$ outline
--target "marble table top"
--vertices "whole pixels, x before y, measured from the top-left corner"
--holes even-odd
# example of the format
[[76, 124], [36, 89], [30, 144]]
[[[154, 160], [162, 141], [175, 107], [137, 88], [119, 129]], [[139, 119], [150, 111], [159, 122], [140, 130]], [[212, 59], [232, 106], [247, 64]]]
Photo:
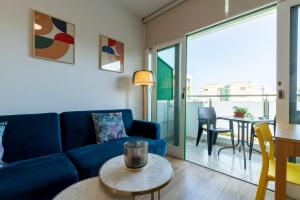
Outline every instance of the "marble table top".
[[128, 197], [116, 196], [115, 194], [111, 193], [104, 188], [103, 183], [102, 185], [98, 177], [93, 177], [95, 178], [90, 178], [79, 182], [67, 188], [57, 195], [54, 199], [55, 200], [132, 200], [132, 197]]
[[173, 168], [170, 162], [164, 158], [160, 156], [153, 154], [148, 153], [148, 162], [146, 166], [142, 170], [138, 171], [132, 171], [126, 168], [124, 161], [124, 155], [113, 158], [105, 163], [104, 164], [99, 171], [99, 177], [102, 183], [112, 192], [122, 195], [129, 195], [133, 196], [137, 195], [141, 195], [154, 192], [159, 190], [165, 186], [169, 183], [173, 175]]

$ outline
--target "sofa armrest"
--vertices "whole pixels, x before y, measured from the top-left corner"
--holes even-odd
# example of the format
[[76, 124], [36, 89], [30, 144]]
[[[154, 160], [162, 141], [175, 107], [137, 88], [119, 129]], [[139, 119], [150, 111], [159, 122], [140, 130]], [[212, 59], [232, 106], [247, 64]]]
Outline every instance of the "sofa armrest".
[[134, 120], [132, 126], [131, 130], [131, 134], [129, 135], [135, 136], [139, 136], [151, 139], [160, 139], [160, 126], [159, 124], [154, 122], [150, 122], [139, 120]]

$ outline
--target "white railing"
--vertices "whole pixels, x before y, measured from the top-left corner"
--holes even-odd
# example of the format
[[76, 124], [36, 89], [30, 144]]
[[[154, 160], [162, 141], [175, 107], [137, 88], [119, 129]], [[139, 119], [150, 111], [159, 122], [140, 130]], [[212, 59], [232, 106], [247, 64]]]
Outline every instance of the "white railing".
[[[274, 119], [276, 112], [276, 94], [268, 94], [266, 95], [188, 95], [186, 103], [186, 136], [189, 137], [196, 138], [198, 129], [198, 107], [214, 107], [216, 111], [217, 116], [233, 116], [233, 106], [247, 107], [249, 112], [255, 117], [263, 117], [271, 119]], [[218, 125], [222, 127], [228, 127], [228, 122], [222, 120], [218, 122]]]

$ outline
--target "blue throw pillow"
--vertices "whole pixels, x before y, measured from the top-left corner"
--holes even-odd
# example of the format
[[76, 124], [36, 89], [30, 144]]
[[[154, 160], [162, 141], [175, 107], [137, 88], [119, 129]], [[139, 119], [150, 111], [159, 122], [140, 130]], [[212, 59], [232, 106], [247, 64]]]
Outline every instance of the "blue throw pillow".
[[97, 143], [101, 143], [116, 139], [127, 137], [124, 124], [123, 121], [122, 114], [123, 113], [120, 112], [116, 113], [92, 113], [92, 117], [93, 117], [95, 131], [96, 137], [96, 141]]
[[8, 122], [0, 122], [0, 168], [6, 165], [7, 164], [3, 162], [2, 159], [4, 153], [4, 149], [2, 143], [2, 138], [4, 133], [5, 127], [7, 123]]

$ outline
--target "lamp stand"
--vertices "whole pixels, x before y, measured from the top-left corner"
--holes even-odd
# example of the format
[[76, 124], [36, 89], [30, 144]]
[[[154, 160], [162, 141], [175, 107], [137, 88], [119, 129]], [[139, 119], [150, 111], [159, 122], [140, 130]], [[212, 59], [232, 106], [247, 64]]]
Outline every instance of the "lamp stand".
[[148, 99], [148, 95], [147, 88], [148, 90], [147, 86], [143, 86], [143, 118], [144, 120], [148, 120], [148, 111], [147, 107], [148, 101], [147, 103]]

